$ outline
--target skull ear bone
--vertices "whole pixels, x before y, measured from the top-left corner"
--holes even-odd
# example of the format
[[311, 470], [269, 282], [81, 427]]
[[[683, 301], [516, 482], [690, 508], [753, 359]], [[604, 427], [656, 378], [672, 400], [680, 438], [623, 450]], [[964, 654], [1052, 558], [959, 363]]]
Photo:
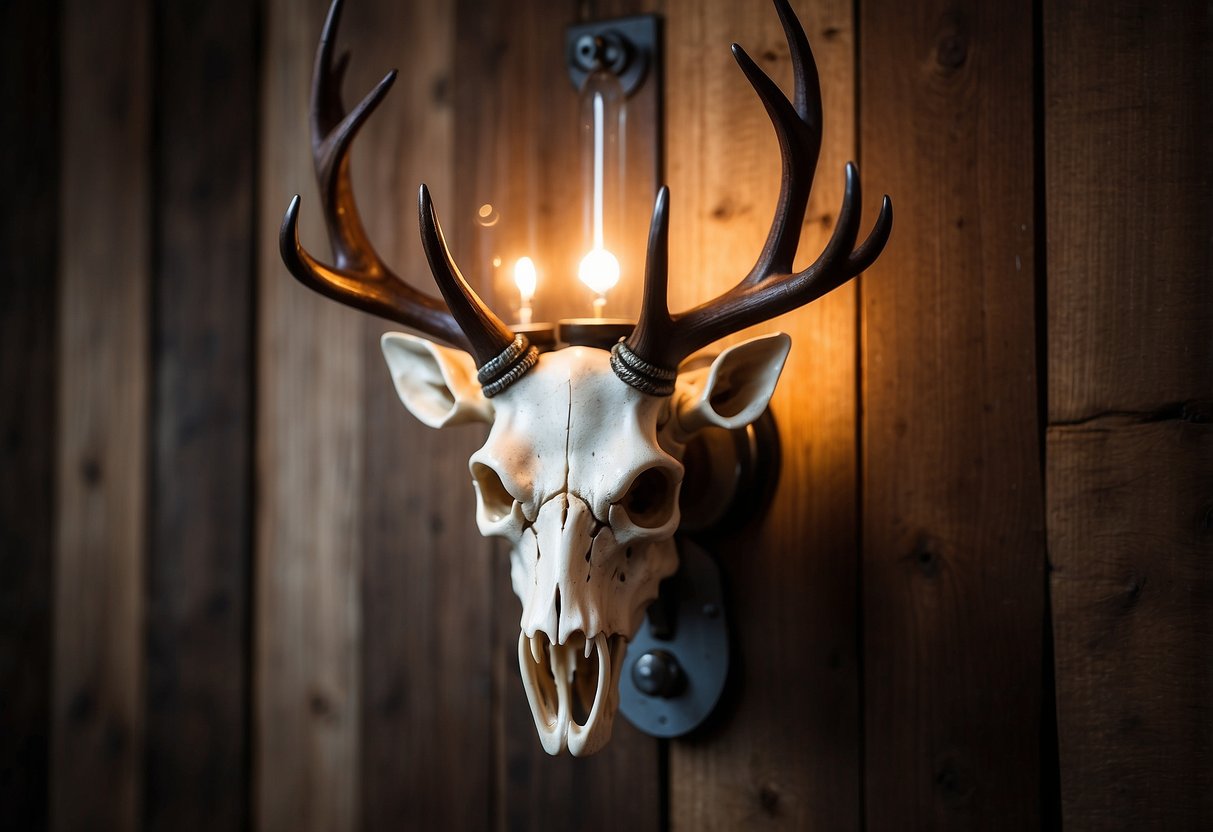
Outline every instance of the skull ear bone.
[[791, 346], [791, 339], [786, 333], [775, 333], [750, 339], [725, 350], [706, 368], [691, 371], [680, 376], [678, 382], [679, 389], [675, 406], [678, 427], [684, 435], [689, 436], [705, 427], [714, 426], [730, 430], [744, 427], [758, 418], [766, 408], [775, 389]]
[[493, 406], [482, 392], [476, 377], [477, 371], [472, 358], [462, 351], [441, 346], [420, 337], [398, 332], [388, 332], [381, 337], [381, 347], [399, 398], [408, 410], [425, 425], [435, 428], [477, 422], [492, 423], [494, 416]]

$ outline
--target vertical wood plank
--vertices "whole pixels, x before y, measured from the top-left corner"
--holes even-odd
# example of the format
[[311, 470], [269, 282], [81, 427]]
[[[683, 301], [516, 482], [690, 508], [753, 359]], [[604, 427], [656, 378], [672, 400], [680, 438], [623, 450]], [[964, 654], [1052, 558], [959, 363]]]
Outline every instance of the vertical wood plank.
[[359, 411], [363, 387], [362, 319], [299, 285], [280, 262], [276, 230], [292, 193], [303, 194], [301, 238], [315, 252], [327, 252], [313, 171], [307, 117], [312, 60], [328, 3], [318, 0], [301, 4], [272, 0], [265, 14], [258, 222], [258, 388], [255, 637], [255, 824], [262, 830], [349, 830], [358, 826], [358, 731], [360, 720], [358, 579], [360, 563], [363, 422]]
[[153, 352], [155, 361], [152, 534], [148, 571], [147, 646], [146, 828], [153, 830], [238, 829], [246, 826], [248, 813], [249, 575], [251, 566], [252, 312], [255, 289], [252, 198], [256, 111], [253, 7], [243, 1], [195, 5], [157, 3], [156, 240]]
[[1213, 409], [1206, 403], [1200, 417], [1154, 421], [1131, 416], [1110, 416], [1078, 424], [1051, 426], [1048, 439], [1049, 537], [1054, 569], [1052, 576], [1063, 819], [1068, 828], [1206, 830], [1213, 821], [1213, 689], [1209, 671], [1213, 657], [1213, 575], [1208, 567], [1213, 487], [1213, 428], [1207, 422]]
[[[505, 277], [497, 281], [497, 309], [511, 316], [517, 304], [509, 269], [522, 253], [538, 257], [541, 284], [535, 301], [536, 320], [588, 314], [588, 295], [575, 278], [580, 242], [580, 222], [577, 99], [564, 68], [564, 29], [579, 19], [618, 16], [652, 10], [652, 5], [632, 2], [557, 5], [532, 0], [519, 4], [466, 0], [458, 5], [456, 31], [455, 140], [455, 194], [458, 216], [470, 219], [485, 201], [499, 207], [500, 225], [477, 233], [460, 254], [473, 274], [489, 272], [494, 254], [501, 256]], [[520, 603], [509, 586], [507, 550], [496, 546], [488, 575], [494, 606], [493, 656], [494, 824], [497, 829], [611, 829], [656, 830], [660, 822], [660, 791], [657, 744], [618, 718], [610, 747], [591, 759], [549, 758], [539, 744], [518, 670], [517, 649]], [[623, 294], [612, 293], [612, 308], [624, 315]], [[457, 522], [469, 523], [471, 499], [466, 516]]]
[[[363, 540], [361, 794], [363, 827], [369, 830], [395, 830], [404, 825], [430, 829], [483, 829], [491, 813], [492, 756], [490, 663], [492, 641], [490, 576], [496, 575], [493, 546], [479, 535], [466, 460], [484, 438], [484, 431], [473, 426], [437, 432], [417, 422], [401, 405], [384, 365], [378, 337], [394, 325], [366, 316], [360, 344], [367, 378], [364, 396], [364, 497], [360, 508]], [[474, 225], [471, 214], [457, 210], [453, 185], [456, 132], [454, 105], [454, 4], [401, 4], [387, 1], [351, 4], [342, 27], [343, 40], [352, 51], [348, 96], [369, 88], [390, 66], [401, 70], [391, 94], [359, 136], [352, 165], [361, 214], [380, 253], [424, 292], [436, 293], [416, 228], [418, 183], [426, 181], [440, 211], [448, 241], [469, 278], [482, 288], [483, 273], [465, 258]]]
[[865, 181], [890, 192], [898, 210], [893, 239], [882, 260], [865, 276], [862, 288], [865, 814], [872, 829], [1029, 828], [1039, 825], [1043, 526], [1035, 367], [1032, 6], [1026, 3], [935, 2], [911, 5], [867, 0], [860, 3], [860, 139]]
[[1126, 1], [1102, 10], [1049, 1], [1044, 3], [1045, 147], [1049, 233], [1049, 422], [1077, 422], [1108, 411], [1148, 412], [1195, 396], [1208, 398], [1213, 374], [1209, 280], [1213, 270], [1213, 248], [1207, 234], [1213, 214], [1208, 198], [1213, 171], [1207, 152], [1213, 120], [1213, 28], [1206, 3], [1182, 2], [1164, 6]]
[[1208, 196], [1213, 180], [1207, 140], [1213, 124], [1213, 37], [1206, 3], [1121, 3], [1098, 9], [1048, 1], [1044, 4], [1045, 146], [1048, 189], [1049, 353], [1048, 509], [1063, 815], [1068, 828], [1208, 828], [1213, 822], [1213, 631], [1209, 614], [1213, 575], [1208, 565], [1213, 491], [1213, 434], [1209, 429], [1213, 383], [1213, 250], [1208, 233], [1213, 221]]
[[51, 624], [55, 448], [54, 435], [57, 353], [58, 146], [59, 42], [58, 5], [33, 0], [0, 5], [0, 31], [18, 33], [0, 55], [0, 135], [5, 136], [5, 152], [0, 155], [0, 180], [5, 183], [8, 204], [17, 208], [0, 213], [0, 249], [7, 254], [0, 285], [0, 477], [0, 650], [0, 805], [13, 828], [42, 829], [48, 825], [50, 735]]
[[[856, 650], [856, 291], [850, 284], [803, 310], [756, 328], [751, 334], [782, 329], [792, 335], [794, 345], [772, 408], [781, 433], [782, 473], [769, 514], [728, 542], [711, 541], [725, 573], [737, 649], [733, 669], [739, 690], [715, 729], [695, 739], [670, 744], [670, 818], [672, 829], [807, 828], [854, 829], [859, 827], [858, 664]], [[778, 193], [780, 170], [775, 138], [762, 106], [729, 54], [728, 43], [736, 41], [788, 91], [792, 76], [785, 38], [774, 9], [767, 3], [671, 2], [668, 21], [667, 152], [671, 188], [672, 308], [688, 308], [732, 286], [749, 270], [765, 239]], [[819, 66], [824, 102], [824, 142], [796, 266], [809, 264], [826, 244], [841, 201], [844, 163], [854, 157], [854, 29], [851, 3], [795, 2]], [[889, 183], [865, 170], [864, 179], [873, 200]]]
[[148, 362], [149, 216], [149, 7], [134, 0], [68, 1], [64, 6], [60, 277], [57, 505], [52, 791], [52, 825], [58, 829], [136, 829], [141, 796], [143, 616]]

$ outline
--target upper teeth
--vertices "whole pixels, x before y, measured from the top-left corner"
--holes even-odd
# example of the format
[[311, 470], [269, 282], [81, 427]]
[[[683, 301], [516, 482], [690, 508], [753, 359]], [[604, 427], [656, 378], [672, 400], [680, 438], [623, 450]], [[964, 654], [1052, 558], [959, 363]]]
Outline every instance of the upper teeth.
[[[520, 635], [519, 654], [524, 685], [545, 750], [556, 755], [567, 748], [575, 757], [595, 753], [609, 738], [616, 702], [616, 688], [626, 642], [621, 638], [610, 637], [601, 632], [584, 639], [582, 651], [578, 651], [573, 643], [553, 644], [543, 631], [528, 637], [525, 632]], [[596, 678], [593, 683], [593, 700], [585, 703], [590, 710], [584, 725], [577, 724], [572, 715], [572, 696], [576, 694], [571, 688], [578, 662], [578, 652], [582, 652], [587, 660], [596, 649], [598, 656]], [[543, 661], [546, 642], [548, 662]], [[530, 647], [524, 648], [522, 641], [528, 642]]]

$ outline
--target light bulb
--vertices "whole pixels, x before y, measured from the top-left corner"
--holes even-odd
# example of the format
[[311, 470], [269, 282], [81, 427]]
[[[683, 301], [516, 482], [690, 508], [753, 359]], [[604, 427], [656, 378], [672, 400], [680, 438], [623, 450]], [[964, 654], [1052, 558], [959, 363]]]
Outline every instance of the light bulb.
[[532, 298], [536, 290], [537, 282], [537, 271], [533, 261], [528, 255], [518, 259], [514, 265], [514, 280], [524, 302]]
[[581, 261], [578, 274], [580, 280], [600, 297], [617, 284], [620, 276], [620, 265], [615, 255], [605, 248], [597, 247], [588, 252]]

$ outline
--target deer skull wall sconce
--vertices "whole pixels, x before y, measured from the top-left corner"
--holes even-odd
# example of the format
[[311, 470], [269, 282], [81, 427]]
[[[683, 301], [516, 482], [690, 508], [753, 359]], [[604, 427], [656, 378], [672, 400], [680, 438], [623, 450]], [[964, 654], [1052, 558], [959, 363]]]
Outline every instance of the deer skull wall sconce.
[[314, 66], [310, 116], [315, 169], [335, 264], [326, 265], [302, 248], [298, 236], [299, 196], [291, 201], [280, 231], [280, 251], [289, 270], [303, 284], [334, 300], [403, 325], [426, 336], [388, 332], [381, 344], [398, 396], [413, 415], [434, 429], [476, 422], [491, 425], [486, 443], [469, 458], [480, 532], [509, 541], [513, 589], [523, 603], [518, 648], [521, 675], [542, 745], [549, 754], [592, 755], [610, 739], [627, 649], [664, 581], [679, 569], [680, 493], [688, 447], [706, 429], [742, 430], [764, 414], [790, 348], [790, 337], [778, 332], [731, 346], [712, 359], [692, 356], [721, 338], [805, 305], [848, 281], [876, 261], [891, 234], [892, 206], [886, 195], [871, 234], [857, 246], [861, 210], [860, 181], [854, 164], [846, 165], [844, 199], [830, 240], [816, 261], [799, 273], [792, 269], [822, 139], [822, 108], [817, 70], [804, 31], [785, 0], [774, 0], [788, 42], [795, 81], [791, 101], [737, 44], [733, 54], [773, 122], [782, 158], [782, 183], [771, 228], [753, 269], [726, 293], [685, 312], [671, 313], [667, 306], [669, 191], [660, 187], [651, 218], [640, 316], [630, 334], [608, 349], [572, 345], [543, 352], [500, 320], [465, 280], [450, 254], [429, 191], [419, 188], [420, 234], [441, 299], [416, 290], [397, 277], [374, 250], [358, 216], [350, 177], [349, 156], [352, 139], [390, 90], [394, 70], [348, 112], [339, 95], [346, 59], [334, 60], [334, 44], [342, 0], [334, 0], [322, 32]]

